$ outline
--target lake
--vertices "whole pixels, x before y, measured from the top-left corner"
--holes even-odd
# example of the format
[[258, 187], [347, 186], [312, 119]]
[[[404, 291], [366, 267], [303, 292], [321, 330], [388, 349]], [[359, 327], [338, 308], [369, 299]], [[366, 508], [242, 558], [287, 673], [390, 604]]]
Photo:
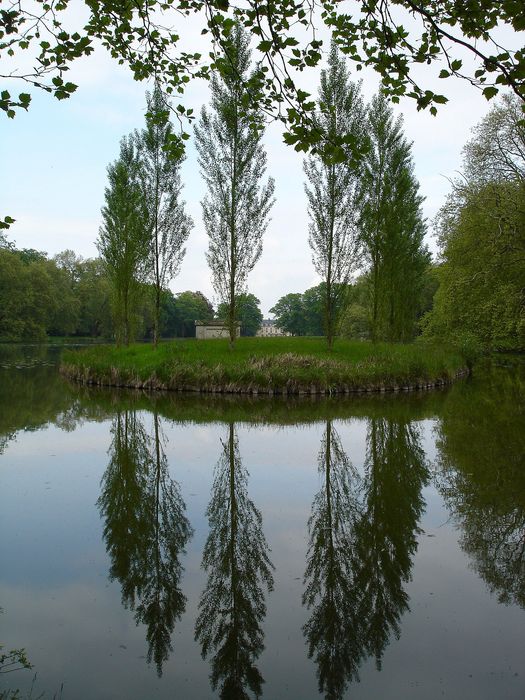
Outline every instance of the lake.
[[525, 695], [525, 364], [522, 358], [502, 357], [479, 365], [471, 377], [439, 391], [329, 399], [159, 395], [73, 386], [58, 376], [59, 348], [4, 345], [0, 351], [0, 641], [5, 650], [23, 648], [34, 668], [0, 675], [0, 698], [19, 688], [21, 697], [107, 700], [156, 698], [379, 699], [524, 699]]

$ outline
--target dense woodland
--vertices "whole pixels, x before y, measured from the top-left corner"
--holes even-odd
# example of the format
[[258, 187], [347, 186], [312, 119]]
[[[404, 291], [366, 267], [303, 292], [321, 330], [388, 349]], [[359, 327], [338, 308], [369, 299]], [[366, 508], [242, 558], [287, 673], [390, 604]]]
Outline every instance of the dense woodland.
[[[112, 313], [112, 296], [111, 283], [102, 260], [98, 258], [84, 260], [69, 250], [51, 258], [35, 250], [20, 250], [4, 244], [0, 249], [0, 295], [4, 301], [0, 310], [0, 337], [5, 340], [41, 340], [48, 336], [72, 336], [107, 340], [116, 336]], [[213, 317], [213, 306], [200, 291], [187, 291], [174, 295], [170, 290], [163, 290], [161, 297], [161, 333], [163, 337], [179, 336], [184, 337], [195, 335], [195, 319], [208, 319]], [[139, 339], [152, 339], [154, 327], [153, 312], [155, 300], [154, 290], [151, 285], [143, 285], [140, 303], [134, 307], [132, 317], [135, 336]]]
[[[427, 228], [411, 153], [401, 118], [395, 119], [386, 98], [378, 93], [367, 106], [360, 93], [360, 84], [351, 82], [345, 60], [334, 43], [320, 81], [316, 125], [326, 146], [304, 160], [306, 204], [310, 220], [308, 238], [320, 284], [310, 289], [285, 295], [270, 310], [282, 330], [293, 335], [325, 335], [330, 348], [337, 336], [376, 341], [408, 342], [419, 336], [479, 344], [488, 349], [523, 349], [525, 345], [525, 135], [519, 98], [507, 94], [478, 126], [464, 150], [464, 166], [434, 224], [441, 248], [438, 260], [433, 262], [424, 241]], [[247, 278], [260, 256], [274, 194], [274, 181], [266, 175], [266, 156], [262, 142], [264, 115], [243, 101], [243, 84], [249, 80], [250, 54], [248, 37], [239, 26], [230, 36], [232, 68], [211, 79], [211, 106], [203, 108], [195, 132], [201, 172], [208, 189], [202, 204], [204, 226], [209, 238], [207, 259], [219, 302], [216, 310], [199, 290], [173, 294], [169, 289], [181, 266], [193, 221], [185, 214], [180, 169], [183, 156], [172, 157], [167, 146], [173, 138], [169, 104], [158, 85], [147, 96], [146, 127], [122, 138], [119, 158], [108, 166], [108, 179], [97, 246], [101, 257], [84, 261], [69, 250], [49, 259], [45, 253], [15, 247], [4, 234], [0, 239], [0, 295], [4, 301], [0, 310], [0, 338], [14, 340], [69, 336], [115, 339], [118, 345], [136, 339], [195, 336], [194, 320], [223, 319], [229, 327], [233, 347], [237, 320], [243, 335], [255, 335], [263, 319], [257, 298], [247, 290]], [[345, 161], [327, 158], [327, 149], [344, 134], [348, 134], [353, 146]]]

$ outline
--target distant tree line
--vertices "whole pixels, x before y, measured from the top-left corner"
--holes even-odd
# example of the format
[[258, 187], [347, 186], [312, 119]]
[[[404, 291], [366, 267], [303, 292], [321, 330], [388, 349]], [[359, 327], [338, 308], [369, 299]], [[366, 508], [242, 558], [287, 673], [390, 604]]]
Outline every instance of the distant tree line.
[[[28, 340], [41, 340], [47, 337], [77, 337], [110, 340], [115, 337], [116, 331], [112, 309], [112, 287], [104, 263], [100, 258], [84, 259], [68, 249], [50, 259], [45, 253], [30, 249], [18, 249], [3, 237], [0, 241], [0, 296], [4, 302], [0, 306], [0, 339], [13, 341]], [[224, 310], [220, 304], [217, 310], [201, 291], [184, 291], [176, 294], [164, 288], [160, 293], [158, 337], [195, 337], [195, 320], [222, 319]], [[139, 290], [139, 303], [133, 307], [131, 318], [136, 339], [152, 340], [155, 332], [155, 287], [144, 282]], [[262, 322], [259, 300], [253, 294], [247, 293], [236, 298], [242, 335], [255, 335]]]
[[[325, 295], [324, 282], [301, 293], [289, 293], [280, 298], [270, 311], [274, 316], [276, 325], [284, 332], [299, 336], [323, 336], [325, 331], [324, 322], [324, 305]], [[343, 289], [337, 290], [341, 305], [334, 308], [338, 318], [338, 335], [347, 338], [361, 340], [372, 340], [373, 332], [370, 288], [371, 284], [370, 274], [363, 274], [354, 282], [348, 283]], [[432, 308], [434, 294], [438, 286], [436, 265], [430, 265], [424, 273], [413, 323], [414, 336], [418, 331], [418, 324], [423, 315]]]

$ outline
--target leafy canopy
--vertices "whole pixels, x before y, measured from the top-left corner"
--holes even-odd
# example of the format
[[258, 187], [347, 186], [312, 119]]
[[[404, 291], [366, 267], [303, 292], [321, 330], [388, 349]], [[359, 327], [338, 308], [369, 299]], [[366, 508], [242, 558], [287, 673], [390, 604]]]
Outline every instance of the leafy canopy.
[[[315, 148], [323, 139], [312, 118], [315, 104], [310, 95], [296, 85], [293, 74], [318, 65], [322, 58], [322, 41], [317, 38], [322, 25], [332, 32], [335, 42], [359, 70], [368, 65], [380, 74], [385, 92], [396, 102], [403, 94], [415, 98], [418, 109], [430, 108], [431, 113], [448, 98], [416, 81], [413, 66], [438, 64], [440, 78], [459, 76], [480, 89], [489, 100], [504, 86], [509, 87], [521, 100], [525, 100], [525, 50], [501, 46], [494, 31], [505, 24], [517, 33], [525, 31], [525, 17], [522, 0], [480, 0], [476, 3], [445, 0], [365, 0], [358, 7], [336, 0], [298, 0], [253, 0], [249, 3], [225, 0], [84, 0], [84, 20], [73, 0], [39, 0], [37, 11], [25, 0], [0, 9], [0, 56], [5, 71], [0, 78], [16, 79], [65, 100], [78, 88], [66, 77], [73, 60], [91, 54], [100, 43], [120, 64], [127, 64], [136, 80], [156, 79], [169, 93], [182, 94], [192, 78], [209, 78], [214, 71], [224, 73], [231, 65], [228, 49], [229, 36], [237, 22], [255, 38], [258, 70], [246, 80], [246, 103], [256, 104], [272, 118], [281, 120], [286, 126], [285, 141], [301, 151]], [[202, 34], [208, 35], [211, 50], [207, 56], [181, 48], [181, 35], [193, 25], [193, 15], [201, 22]], [[28, 109], [31, 97], [26, 91], [14, 97], [5, 88], [0, 94], [0, 108], [11, 118], [17, 109]], [[347, 144], [344, 136], [331, 145], [331, 156], [342, 161]], [[174, 136], [172, 147], [180, 151], [188, 133]], [[194, 116], [181, 103], [174, 108], [180, 118]], [[21, 52], [28, 52], [30, 61], [22, 60]]]

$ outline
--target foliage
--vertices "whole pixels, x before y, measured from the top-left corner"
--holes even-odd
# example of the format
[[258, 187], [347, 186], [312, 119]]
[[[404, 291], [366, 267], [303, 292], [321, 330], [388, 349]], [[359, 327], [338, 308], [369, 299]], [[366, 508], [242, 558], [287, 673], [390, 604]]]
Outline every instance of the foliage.
[[8, 240], [5, 234], [3, 233], [1, 223], [2, 223], [0, 220], [0, 250], [5, 249], [12, 249], [15, 247], [13, 242]]
[[[84, 259], [68, 249], [50, 259], [37, 251], [19, 250], [11, 246], [0, 248], [0, 293], [4, 302], [0, 309], [0, 338], [8, 341], [39, 340], [64, 336], [99, 339], [111, 339], [114, 333], [112, 314], [112, 286], [102, 258]], [[160, 333], [162, 337], [195, 336], [195, 319], [210, 320], [214, 314], [212, 305], [201, 292], [182, 292], [175, 297], [171, 291], [163, 290], [161, 296]], [[154, 295], [154, 287], [142, 282], [138, 287], [139, 297], [133, 311], [137, 336], [146, 339], [152, 337], [154, 324], [151, 299]]]
[[439, 287], [439, 269], [440, 265], [437, 263], [431, 263], [426, 269], [423, 274], [422, 283], [419, 300], [419, 308], [417, 314], [418, 319], [419, 319], [433, 308], [435, 295]]
[[226, 319], [232, 347], [236, 337], [236, 297], [245, 291], [247, 277], [262, 254], [262, 239], [268, 224], [269, 212], [273, 203], [274, 182], [271, 178], [263, 185], [266, 168], [266, 153], [262, 145], [263, 126], [260, 111], [252, 110], [250, 116], [246, 111], [243, 81], [247, 79], [250, 60], [249, 39], [240, 26], [236, 24], [229, 43], [229, 68], [222, 73], [220, 80], [214, 76], [211, 81], [212, 109], [211, 114], [203, 107], [199, 124], [195, 129], [196, 143], [201, 171], [209, 192], [202, 202], [204, 224], [210, 242], [206, 257], [212, 273], [213, 286], [221, 301], [227, 305]]
[[305, 334], [304, 312], [302, 294], [300, 293], [290, 293], [280, 298], [270, 311], [276, 318], [275, 320], [278, 328], [295, 336]]
[[41, 254], [34, 256], [30, 251], [0, 248], [0, 295], [2, 302], [0, 309], [0, 337], [10, 340], [33, 339], [43, 339], [47, 333], [54, 334], [67, 334], [75, 329], [78, 319], [78, 303], [74, 296], [67, 272]]
[[4, 646], [0, 644], [0, 674], [5, 674], [20, 670], [26, 669], [27, 670], [32, 668], [32, 664], [28, 660], [26, 653], [24, 649], [13, 649], [6, 652], [2, 652]]
[[525, 274], [525, 129], [515, 121], [518, 109], [516, 100], [509, 99], [500, 102], [475, 129], [474, 137], [464, 149], [464, 179], [453, 182], [453, 190], [439, 214], [437, 222], [443, 262], [438, 271], [440, 286], [436, 294], [434, 308], [422, 320], [425, 335], [454, 338], [466, 332], [476, 336], [483, 346], [495, 349], [521, 349], [525, 347], [525, 300], [523, 294], [523, 281]]
[[185, 291], [176, 295], [174, 302], [174, 311], [176, 335], [183, 337], [195, 337], [195, 321], [198, 320], [204, 321], [211, 320], [214, 314], [213, 307], [210, 301], [200, 292]]
[[464, 168], [466, 180], [472, 182], [512, 181], [525, 179], [525, 124], [521, 123], [522, 116], [521, 103], [518, 97], [510, 94], [504, 94], [480, 123], [473, 130], [473, 137], [466, 145], [464, 149]]
[[[304, 334], [311, 336], [320, 336], [324, 334], [323, 319], [324, 321], [324, 301], [326, 297], [325, 286], [323, 282], [318, 285], [308, 289], [303, 293], [302, 298], [305, 324], [304, 329]], [[334, 292], [339, 303], [345, 299], [345, 292], [340, 293]], [[339, 310], [337, 305], [333, 313], [339, 317]]]
[[75, 333], [83, 337], [108, 338], [112, 337], [113, 327], [111, 313], [111, 287], [110, 282], [105, 272], [104, 264], [100, 258], [88, 259], [81, 262], [79, 278], [74, 288], [79, 304], [79, 321]]
[[112, 285], [114, 321], [117, 343], [129, 344], [133, 336], [136, 320], [133, 314], [133, 308], [137, 301], [140, 291], [140, 283], [147, 273], [148, 238], [147, 217], [139, 179], [139, 163], [133, 138], [122, 138], [119, 158], [108, 167], [108, 186], [105, 191], [105, 205], [102, 209], [103, 224], [100, 228], [97, 246], [105, 265], [106, 271]]
[[[284, 331], [296, 335], [320, 336], [324, 334], [323, 321], [326, 295], [325, 282], [308, 289], [303, 293], [293, 293], [282, 296], [270, 310], [275, 316], [276, 325]], [[335, 316], [339, 317], [347, 297], [347, 289], [345, 284], [340, 291], [337, 284], [333, 284], [333, 299], [337, 301], [333, 309]]]
[[356, 195], [360, 172], [360, 152], [366, 150], [365, 125], [365, 111], [359, 85], [352, 83], [344, 60], [339, 53], [336, 43], [332, 42], [327, 69], [321, 72], [316, 123], [328, 144], [346, 136], [352, 145], [346, 161], [337, 163], [318, 157], [310, 156], [304, 163], [304, 170], [307, 177], [305, 188], [308, 202], [309, 223], [309, 244], [312, 251], [314, 267], [323, 281], [323, 325], [329, 347], [332, 347], [338, 328], [339, 312], [342, 307], [350, 275], [357, 265], [359, 245], [357, 231], [358, 214], [356, 204]]
[[[380, 74], [383, 90], [396, 101], [404, 94], [414, 99], [419, 109], [429, 108], [432, 113], [448, 99], [419, 81], [413, 68], [436, 65], [443, 79], [456, 75], [481, 89], [488, 100], [506, 85], [524, 99], [525, 51], [502, 46], [494, 35], [498, 25], [507, 24], [517, 33], [525, 29], [522, 4], [515, 0], [489, 0], [476, 4], [445, 0], [437, 4], [426, 0], [416, 5], [412, 0], [371, 1], [350, 11], [332, 0], [319, 0], [311, 5], [280, 0], [269, 5], [262, 0], [249, 4], [216, 0], [142, 0], [132, 5], [115, 2], [86, 2], [87, 20], [77, 14], [73, 0], [63, 0], [59, 3], [45, 3], [37, 15], [24, 3], [12, 5], [0, 13], [0, 54], [6, 67], [4, 76], [47, 91], [60, 100], [69, 97], [78, 87], [64, 76], [74, 60], [92, 54], [98, 46], [104, 46], [117, 61], [127, 64], [136, 80], [156, 79], [170, 92], [183, 93], [188, 82], [195, 77], [208, 77], [214, 72], [227, 73], [231, 66], [230, 41], [233, 26], [240, 23], [256, 41], [258, 72], [245, 79], [247, 102], [261, 107], [273, 118], [280, 118], [286, 126], [285, 140], [301, 151], [318, 145], [321, 138], [311, 117], [315, 105], [309, 94], [295, 85], [292, 71], [315, 67], [322, 59], [322, 42], [318, 38], [318, 24], [329, 29], [341, 51], [350, 57], [357, 70], [369, 65]], [[195, 51], [184, 51], [179, 43], [189, 26], [194, 24], [212, 39], [208, 58]], [[0, 109], [13, 118], [16, 109], [27, 109], [32, 95], [22, 91], [17, 97], [4, 89], [0, 95]], [[330, 152], [343, 161], [345, 138], [331, 145]], [[26, 50], [32, 59], [17, 67], [16, 62]], [[178, 113], [191, 119], [193, 115], [182, 104], [177, 106]], [[172, 144], [180, 153], [181, 139]]]
[[463, 204], [456, 209], [453, 216], [441, 221], [444, 261], [439, 271], [440, 286], [436, 294], [434, 309], [422, 319], [425, 336], [455, 338], [458, 333], [473, 333], [485, 347], [496, 349], [517, 349], [525, 347], [525, 309], [523, 297], [523, 280], [525, 273], [525, 185], [493, 184], [483, 186], [480, 190], [471, 188]]
[[[263, 316], [260, 310], [260, 301], [251, 293], [239, 294], [235, 301], [236, 314], [236, 319], [240, 322], [241, 326], [240, 330], [241, 336], [255, 336], [262, 324]], [[228, 308], [226, 303], [220, 303], [216, 314], [218, 319], [222, 319], [227, 316]]]
[[180, 199], [182, 187], [180, 176], [180, 168], [181, 158], [176, 159], [170, 156], [166, 149], [173, 137], [173, 128], [169, 118], [169, 104], [165, 101], [157, 83], [152, 95], [147, 93], [146, 129], [136, 134], [138, 157], [138, 174], [141, 190], [145, 205], [146, 224], [149, 233], [148, 276], [154, 291], [154, 319], [153, 340], [156, 348], [160, 331], [160, 313], [162, 292], [176, 275], [185, 254], [184, 244], [188, 237], [193, 223], [190, 217], [184, 212], [184, 203]]
[[369, 276], [366, 274], [361, 274], [350, 287], [347, 294], [347, 303], [342, 313], [340, 323], [340, 332], [343, 337], [356, 340], [369, 340], [371, 337], [370, 318], [368, 306], [369, 298]]
[[3, 229], [9, 229], [12, 224], [15, 223], [15, 219], [9, 216], [6, 216], [2, 219], [0, 219], [0, 247], [3, 247], [4, 245], [5, 238], [2, 232]]
[[370, 149], [365, 157], [359, 195], [360, 217], [360, 235], [368, 268], [370, 296], [369, 307], [372, 340], [406, 341], [413, 338], [424, 272], [430, 261], [429, 253], [423, 243], [425, 225], [421, 210], [422, 198], [418, 192], [419, 186], [414, 175], [411, 154], [411, 144], [403, 137], [401, 116], [394, 120], [392, 111], [383, 95], [379, 94], [374, 97], [368, 110]]

